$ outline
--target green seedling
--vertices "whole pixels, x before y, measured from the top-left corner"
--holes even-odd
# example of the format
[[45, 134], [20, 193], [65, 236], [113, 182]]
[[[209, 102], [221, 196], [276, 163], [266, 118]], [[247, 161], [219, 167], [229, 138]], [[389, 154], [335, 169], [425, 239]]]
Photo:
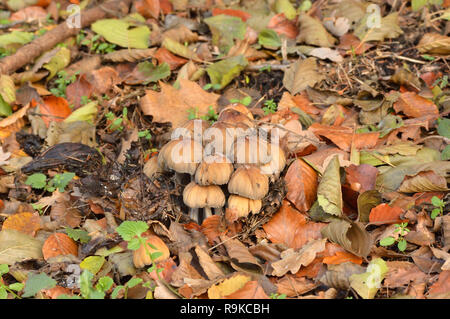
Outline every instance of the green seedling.
[[74, 229], [67, 227], [66, 226], [65, 230], [67, 234], [70, 238], [83, 244], [87, 243], [89, 242], [91, 238], [88, 233], [87, 231], [79, 229]]
[[210, 90], [208, 89], [218, 90], [222, 87], [221, 86], [220, 84], [215, 84], [210, 83], [206, 84], [203, 88], [203, 90]]
[[245, 97], [239, 100], [240, 99], [230, 99], [230, 103], [238, 103], [242, 104], [246, 106], [250, 105], [250, 104], [252, 100], [253, 99], [249, 96], [245, 96]]
[[61, 174], [57, 174], [51, 179], [47, 183], [47, 176], [41, 173], [35, 173], [29, 176], [25, 182], [25, 184], [29, 185], [35, 189], [42, 189], [46, 191], [52, 192], [57, 189], [61, 192], [64, 192], [69, 182], [75, 177], [75, 173], [67, 172]]
[[438, 196], [434, 196], [431, 198], [431, 202], [435, 208], [432, 210], [431, 214], [431, 218], [434, 219], [438, 216], [444, 215], [443, 214], [444, 209], [445, 205], [445, 202], [437, 197]]
[[399, 250], [399, 251], [404, 252], [407, 246], [407, 242], [405, 238], [404, 238], [410, 230], [406, 228], [408, 224], [409, 223], [405, 222], [400, 224], [395, 224], [395, 229], [394, 233], [398, 233], [398, 237], [389, 236], [384, 238], [380, 240], [380, 245], [383, 246], [390, 246], [397, 242], [397, 246]]
[[17, 299], [21, 299], [22, 298], [15, 293], [20, 291], [24, 288], [24, 284], [20, 283], [15, 283], [8, 285], [5, 284], [3, 280], [3, 275], [7, 274], [9, 271], [9, 266], [6, 264], [0, 264], [0, 299], [7, 299], [9, 294], [13, 296], [13, 297]]
[[286, 294], [272, 293], [270, 295], [270, 299], [286, 299], [287, 295]]
[[76, 81], [76, 75], [79, 73], [77, 72], [71, 76], [68, 76], [66, 72], [64, 71], [59, 71], [57, 74], [57, 80], [56, 78], [54, 82], [56, 85], [56, 87], [50, 89], [50, 92], [54, 95], [58, 97], [66, 97], [66, 92], [67, 86]]
[[215, 111], [212, 106], [209, 106], [208, 108], [208, 112], [207, 114], [203, 116], [199, 116], [199, 114], [198, 107], [192, 108], [187, 110], [188, 114], [188, 119], [190, 120], [197, 119], [201, 119], [207, 121], [209, 121], [211, 124], [218, 120], [218, 115]]
[[269, 99], [271, 100], [266, 100], [264, 103], [264, 107], [262, 108], [264, 112], [265, 115], [272, 114], [276, 112], [277, 110], [277, 104], [272, 100], [274, 99]]
[[148, 129], [143, 131], [138, 132], [138, 137], [140, 138], [144, 138], [148, 140], [150, 140], [152, 136], [149, 130]]
[[106, 119], [110, 122], [108, 129], [112, 131], [118, 131], [116, 130], [122, 131], [125, 127], [121, 124], [124, 124], [128, 123], [128, 119], [127, 114], [128, 116], [128, 110], [125, 106], [122, 111], [122, 115], [120, 117], [116, 117], [115, 113], [109, 112], [105, 115]]
[[90, 39], [87, 38], [87, 33], [84, 31], [80, 31], [80, 33], [78, 34], [76, 39], [77, 45], [86, 46], [89, 48], [89, 53], [94, 52], [100, 54], [105, 54], [110, 53], [115, 51], [115, 46], [117, 45], [106, 42], [101, 41], [101, 36], [99, 35], [95, 35]]

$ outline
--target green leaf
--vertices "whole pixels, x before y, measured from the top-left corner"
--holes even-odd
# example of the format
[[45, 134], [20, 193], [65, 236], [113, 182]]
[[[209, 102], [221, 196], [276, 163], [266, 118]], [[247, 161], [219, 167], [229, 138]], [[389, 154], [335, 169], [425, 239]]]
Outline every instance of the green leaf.
[[226, 59], [215, 63], [209, 66], [206, 70], [210, 78], [213, 85], [220, 84], [220, 88], [224, 88], [228, 84], [236, 77], [240, 74], [243, 69], [247, 66], [248, 62], [243, 55], [231, 57]]
[[337, 154], [329, 163], [324, 172], [321, 180], [318, 186], [318, 192], [317, 190], [319, 204], [323, 209], [326, 213], [337, 216], [342, 216], [342, 209], [343, 205], [342, 200], [342, 196], [340, 178], [340, 165], [339, 160]]
[[96, 290], [103, 292], [105, 292], [109, 290], [112, 286], [114, 282], [113, 279], [108, 276], [102, 276], [98, 281], [98, 282], [96, 286]]
[[125, 288], [123, 285], [119, 285], [115, 287], [111, 295], [112, 300], [113, 299], [116, 299], [118, 295], [118, 294], [121, 290]]
[[71, 180], [75, 177], [75, 173], [70, 172], [66, 172], [62, 174], [56, 174], [50, 182], [49, 184], [57, 188], [60, 192], [64, 192], [65, 188]]
[[101, 291], [97, 290], [93, 288], [92, 279], [93, 281], [94, 275], [88, 270], [84, 270], [79, 279], [80, 287], [80, 291], [84, 299], [104, 299], [105, 293]]
[[349, 277], [350, 285], [362, 298], [367, 299], [373, 299], [381, 286], [381, 282], [383, 281], [388, 269], [385, 261], [380, 258], [374, 258], [369, 264], [365, 273], [359, 274], [354, 274]]
[[27, 279], [25, 286], [23, 297], [31, 297], [37, 294], [40, 290], [45, 289], [50, 289], [56, 286], [57, 282], [55, 280], [48, 276], [44, 273], [35, 274], [31, 273]]
[[431, 199], [431, 203], [436, 207], [439, 207], [444, 205], [444, 204], [443, 200], [440, 200], [437, 196], [433, 196]]
[[132, 23], [128, 22], [124, 20], [114, 19], [103, 19], [97, 21], [91, 25], [92, 30], [98, 34], [104, 37], [108, 42], [116, 44], [122, 47], [129, 48], [145, 49], [149, 47], [150, 30], [147, 26], [143, 26], [133, 27]]
[[399, 239], [397, 246], [399, 250], [403, 252], [403, 250], [404, 252], [407, 246], [407, 241], [405, 239], [401, 239], [400, 241]]
[[137, 73], [138, 73], [136, 77], [139, 81], [133, 81], [132, 84], [136, 84], [141, 83], [145, 85], [152, 82], [156, 82], [169, 76], [170, 76], [170, 69], [169, 65], [165, 62], [157, 66], [149, 61], [145, 61], [137, 64]]
[[438, 119], [438, 125], [437, 130], [438, 134], [447, 138], [450, 138], [450, 119], [446, 118], [442, 119]]
[[20, 291], [24, 288], [24, 284], [22, 283], [12, 283], [14, 284], [10, 284], [8, 287], [12, 290], [16, 291]]
[[394, 241], [396, 241], [394, 237], [388, 236], [390, 237], [386, 237], [380, 240], [380, 245], [383, 246], [390, 246], [396, 242]]
[[195, 61], [200, 62], [201, 61], [195, 52], [194, 52], [188, 47], [168, 37], [165, 37], [161, 45], [168, 50], [173, 53], [187, 59], [191, 59]]
[[43, 189], [46, 185], [46, 179], [47, 179], [46, 175], [45, 175], [41, 173], [35, 173], [31, 175], [30, 175], [25, 182], [26, 185], [31, 185], [32, 188], [39, 189]]
[[5, 274], [9, 272], [9, 266], [6, 264], [0, 264], [0, 277]]
[[84, 244], [84, 243], [88, 243], [90, 241], [91, 237], [89, 236], [87, 231], [79, 229], [74, 229], [67, 227], [66, 226], [65, 230], [68, 236], [72, 239], [76, 241], [79, 241]]
[[411, 3], [411, 7], [413, 11], [418, 11], [423, 8], [423, 7], [427, 5], [428, 1], [429, 0], [412, 0]]
[[98, 111], [97, 107], [98, 103], [97, 101], [92, 101], [81, 107], [72, 112], [64, 121], [65, 123], [69, 123], [79, 121], [85, 121], [91, 123], [93, 123], [94, 120], [96, 115], [97, 115]]
[[31, 41], [32, 41], [34, 35], [30, 32], [14, 31], [13, 32], [1, 35], [0, 36], [0, 48], [4, 48], [10, 45], [17, 44], [25, 44]]
[[287, 19], [291, 20], [294, 19], [297, 14], [296, 10], [295, 9], [289, 0], [276, 0], [275, 5], [275, 12], [278, 13], [283, 13]]
[[0, 288], [0, 299], [7, 299], [8, 293], [4, 287], [2, 285]]
[[128, 288], [132, 288], [141, 283], [144, 280], [141, 278], [133, 278], [129, 280], [126, 284], [126, 285]]
[[438, 216], [440, 215], [440, 209], [438, 208], [436, 208], [432, 210], [431, 214], [431, 218], [434, 219]]
[[131, 250], [135, 250], [139, 249], [139, 248], [141, 245], [141, 240], [139, 238], [135, 237], [136, 238], [132, 238], [129, 242], [128, 240], [128, 244], [127, 248]]
[[43, 68], [47, 69], [50, 73], [47, 78], [49, 80], [54, 77], [57, 73], [59, 71], [65, 68], [70, 62], [71, 55], [71, 51], [68, 48], [64, 47], [60, 47], [59, 51], [51, 58], [49, 62], [43, 65]]
[[98, 273], [102, 267], [105, 262], [105, 258], [101, 256], [88, 256], [90, 257], [86, 257], [80, 264], [81, 269], [90, 271], [94, 275]]
[[131, 241], [135, 236], [139, 236], [144, 232], [148, 230], [148, 226], [145, 222], [141, 221], [123, 221], [116, 229], [117, 233], [126, 241]]
[[4, 101], [1, 95], [0, 96], [0, 116], [8, 116], [12, 114], [12, 109], [10, 105]]
[[246, 25], [240, 18], [222, 14], [204, 19], [204, 21], [209, 27], [211, 31], [212, 35], [212, 44], [218, 46], [220, 51], [221, 52], [226, 54], [233, 45], [235, 39], [243, 40], [246, 32]]
[[447, 161], [450, 160], [450, 145], [447, 145], [442, 152], [441, 157], [441, 158], [443, 161]]
[[278, 35], [274, 30], [270, 29], [264, 29], [259, 33], [258, 38], [258, 43], [264, 47], [270, 49], [274, 50], [278, 49], [281, 45], [281, 41], [279, 36]]

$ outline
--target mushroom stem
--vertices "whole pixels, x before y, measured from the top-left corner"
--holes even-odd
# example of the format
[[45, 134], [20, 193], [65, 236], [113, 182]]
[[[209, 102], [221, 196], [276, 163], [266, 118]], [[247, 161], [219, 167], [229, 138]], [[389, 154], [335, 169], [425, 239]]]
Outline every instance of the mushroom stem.
[[196, 208], [190, 208], [189, 211], [189, 217], [193, 220], [198, 223], [199, 222], [198, 209]]
[[204, 208], [204, 219], [208, 218], [208, 217], [212, 216], [212, 212], [211, 207], [207, 207], [209, 206], [205, 207]]

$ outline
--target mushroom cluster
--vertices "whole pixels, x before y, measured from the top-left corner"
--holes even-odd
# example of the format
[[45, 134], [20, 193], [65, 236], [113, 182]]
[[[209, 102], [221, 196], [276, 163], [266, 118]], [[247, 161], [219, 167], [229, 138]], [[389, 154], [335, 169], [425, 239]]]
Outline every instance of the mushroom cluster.
[[191, 219], [201, 222], [200, 209], [203, 209], [203, 219], [215, 214], [221, 214], [226, 205], [226, 216], [234, 220], [246, 216], [259, 213], [262, 207], [262, 200], [268, 193], [270, 180], [279, 176], [286, 164], [285, 154], [277, 141], [256, 125], [252, 114], [243, 104], [235, 103], [226, 107], [219, 113], [217, 122], [210, 125], [206, 120], [190, 120], [181, 127], [176, 129], [172, 135], [172, 140], [163, 146], [159, 152], [157, 162], [159, 171], [173, 171], [177, 174], [186, 174], [190, 175], [190, 181], [183, 190], [183, 201], [189, 208], [189, 215]]

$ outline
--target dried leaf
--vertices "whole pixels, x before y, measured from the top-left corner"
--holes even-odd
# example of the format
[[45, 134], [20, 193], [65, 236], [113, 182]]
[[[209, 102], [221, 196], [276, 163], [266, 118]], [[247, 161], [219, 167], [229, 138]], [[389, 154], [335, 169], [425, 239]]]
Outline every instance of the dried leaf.
[[326, 168], [323, 174], [317, 190], [317, 199], [319, 204], [326, 213], [336, 216], [342, 216], [343, 205], [340, 178], [340, 166], [337, 154], [335, 155], [329, 163]]
[[226, 299], [269, 299], [269, 298], [264, 291], [264, 290], [259, 284], [257, 281], [249, 281], [245, 283], [245, 284], [242, 288], [224, 297]]
[[2, 230], [8, 229], [12, 229], [34, 237], [36, 233], [41, 227], [41, 221], [39, 215], [28, 212], [24, 212], [22, 213], [18, 213], [10, 216], [3, 222]]
[[5, 229], [0, 232], [0, 264], [5, 264], [12, 265], [18, 262], [30, 259], [42, 259], [42, 242], [28, 235], [15, 230], [9, 229]]
[[427, 33], [423, 35], [423, 36], [419, 43], [418, 42], [417, 48], [421, 53], [425, 53], [445, 55], [450, 55], [450, 36], [443, 35], [436, 33]]
[[47, 238], [42, 247], [42, 253], [46, 261], [50, 258], [62, 255], [72, 254], [70, 255], [78, 256], [78, 247], [76, 243], [70, 237], [65, 234], [61, 233], [56, 233]]
[[283, 80], [283, 85], [288, 89], [290, 93], [294, 95], [304, 90], [309, 86], [313, 87], [312, 86], [326, 78], [324, 75], [318, 71], [316, 60], [315, 58], [308, 58], [305, 60], [299, 60], [289, 66], [285, 73]]
[[358, 257], [348, 252], [343, 251], [345, 252], [338, 251], [337, 253], [336, 251], [336, 255], [323, 258], [323, 263], [325, 264], [332, 265], [336, 265], [348, 262], [351, 262], [358, 265], [361, 265], [363, 261], [361, 257]]
[[409, 117], [418, 118], [427, 115], [433, 115], [433, 117], [437, 118], [439, 114], [437, 107], [433, 102], [421, 96], [414, 92], [405, 92], [401, 93], [399, 99], [394, 104], [394, 108], [396, 112], [402, 112]]
[[369, 217], [369, 222], [377, 225], [386, 224], [392, 224], [401, 222], [400, 216], [404, 213], [403, 209], [396, 207], [392, 207], [387, 204], [383, 203], [371, 209]]
[[358, 217], [358, 221], [366, 223], [369, 222], [369, 216], [372, 209], [381, 203], [381, 195], [378, 191], [374, 190], [370, 190], [359, 194], [357, 199]]
[[410, 193], [422, 192], [443, 191], [448, 191], [446, 177], [439, 175], [432, 171], [423, 171], [414, 176], [406, 176], [402, 183], [398, 189], [399, 192]]
[[319, 20], [310, 16], [306, 14], [302, 13], [299, 17], [300, 29], [299, 35], [297, 37], [297, 42], [300, 42], [320, 47], [324, 47], [328, 48], [334, 45], [336, 39], [331, 36]]
[[226, 279], [222, 282], [218, 284], [214, 285], [208, 289], [208, 299], [222, 299], [227, 296], [243, 288], [247, 282], [251, 281], [251, 277], [237, 273], [237, 274], [228, 279]]
[[156, 50], [155, 48], [151, 48], [149, 49], [129, 49], [117, 50], [113, 52], [103, 55], [103, 59], [107, 61], [116, 62], [135, 62], [149, 58], [154, 56]]

